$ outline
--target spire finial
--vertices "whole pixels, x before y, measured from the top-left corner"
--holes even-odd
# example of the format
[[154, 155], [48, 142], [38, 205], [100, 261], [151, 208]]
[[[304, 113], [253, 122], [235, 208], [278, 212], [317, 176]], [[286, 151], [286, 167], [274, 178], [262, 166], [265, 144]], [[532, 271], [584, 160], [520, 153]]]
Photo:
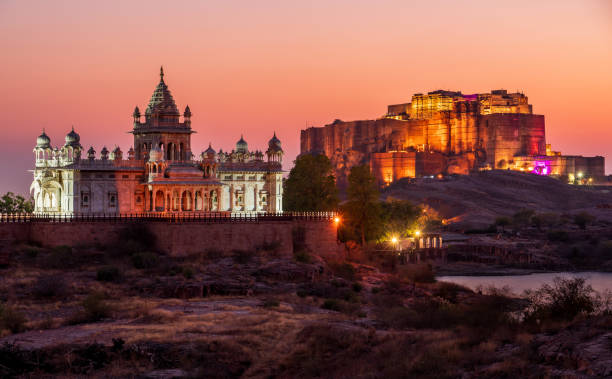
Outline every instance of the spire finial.
[[73, 132], [74, 132], [74, 125], [71, 126], [73, 127], [71, 127]]
[[163, 66], [160, 66], [160, 80], [163, 81], [164, 74], [163, 70]]

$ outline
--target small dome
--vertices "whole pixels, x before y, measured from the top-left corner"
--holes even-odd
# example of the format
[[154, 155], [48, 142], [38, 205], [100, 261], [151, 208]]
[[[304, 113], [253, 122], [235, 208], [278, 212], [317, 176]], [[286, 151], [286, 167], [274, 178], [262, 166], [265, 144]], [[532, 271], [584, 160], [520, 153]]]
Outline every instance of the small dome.
[[163, 160], [163, 154], [161, 150], [158, 146], [153, 146], [155, 147], [152, 147], [149, 153], [149, 160], [150, 162], [154, 162]]
[[216, 151], [212, 148], [211, 144], [209, 142], [209, 147], [202, 153], [208, 157], [214, 157], [216, 155]]
[[236, 144], [236, 151], [239, 152], [244, 153], [248, 152], [248, 145], [246, 141], [244, 140], [242, 134], [240, 139]]
[[80, 138], [79, 134], [74, 131], [73, 127], [72, 130], [66, 135], [65, 140], [65, 146], [75, 146], [80, 144]]
[[277, 138], [276, 134], [274, 133], [273, 137], [270, 139], [268, 144], [270, 150], [278, 151], [282, 151], [281, 145], [281, 141]]
[[50, 139], [43, 130], [42, 134], [41, 135], [37, 137], [37, 142], [36, 147], [43, 148], [49, 148], [50, 146]]
[[133, 117], [138, 118], [140, 118], [141, 114], [140, 113], [139, 107], [137, 106], [136, 106], [133, 113]]
[[184, 112], [184, 117], [191, 117], [192, 114], [191, 113], [189, 106], [187, 105]]

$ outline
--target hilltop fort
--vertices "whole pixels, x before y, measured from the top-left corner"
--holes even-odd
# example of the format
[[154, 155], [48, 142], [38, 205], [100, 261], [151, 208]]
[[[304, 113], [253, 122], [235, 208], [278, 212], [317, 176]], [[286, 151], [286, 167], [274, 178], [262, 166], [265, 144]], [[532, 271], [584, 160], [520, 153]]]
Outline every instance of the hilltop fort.
[[604, 157], [567, 156], [552, 150], [546, 140], [544, 116], [535, 114], [524, 93], [509, 93], [505, 90], [494, 90], [488, 93], [466, 95], [459, 92], [439, 90], [425, 94], [417, 93], [412, 96], [411, 102], [389, 105], [386, 114], [380, 118], [372, 120], [345, 121], [337, 120], [322, 127], [312, 127], [301, 131], [301, 153], [323, 153], [330, 158], [335, 168], [339, 184], [343, 188], [351, 166], [368, 163], [380, 185], [384, 186], [405, 177], [419, 177], [443, 174], [467, 174], [476, 170], [499, 169], [509, 169], [567, 178], [570, 182], [588, 180], [594, 181], [604, 176]]

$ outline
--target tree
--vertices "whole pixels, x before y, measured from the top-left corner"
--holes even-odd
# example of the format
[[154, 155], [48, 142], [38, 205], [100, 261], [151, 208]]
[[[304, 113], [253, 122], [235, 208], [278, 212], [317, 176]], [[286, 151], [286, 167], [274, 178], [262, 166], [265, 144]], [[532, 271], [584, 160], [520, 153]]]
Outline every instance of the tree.
[[33, 213], [34, 207], [33, 200], [31, 199], [26, 200], [23, 196], [15, 194], [11, 192], [8, 192], [0, 198], [0, 213]]
[[331, 163], [329, 159], [324, 155], [316, 155], [304, 154], [296, 159], [288, 177], [284, 184], [284, 208], [288, 211], [332, 211], [337, 209], [339, 200]]
[[400, 238], [409, 236], [411, 231], [417, 229], [419, 224], [418, 221], [423, 212], [422, 208], [413, 204], [410, 201], [390, 199], [381, 203], [381, 212], [385, 231], [390, 235], [400, 237]]
[[347, 219], [355, 228], [358, 232], [361, 240], [361, 244], [365, 245], [367, 238], [376, 235], [376, 231], [380, 229], [382, 224], [381, 215], [381, 208], [379, 200], [379, 193], [375, 178], [370, 171], [369, 166], [365, 165], [351, 167], [348, 182], [347, 194], [348, 200], [345, 206]]

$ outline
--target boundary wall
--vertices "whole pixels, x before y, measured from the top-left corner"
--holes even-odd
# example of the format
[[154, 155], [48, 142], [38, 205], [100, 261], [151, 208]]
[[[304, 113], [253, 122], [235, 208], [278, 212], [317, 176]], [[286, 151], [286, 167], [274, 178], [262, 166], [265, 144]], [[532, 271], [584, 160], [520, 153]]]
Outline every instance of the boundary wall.
[[174, 256], [203, 253], [210, 251], [230, 253], [234, 250], [254, 251], [266, 245], [276, 245], [280, 254], [291, 254], [299, 250], [305, 249], [320, 256], [332, 258], [338, 256], [343, 250], [337, 241], [337, 224], [331, 219], [313, 219], [288, 218], [284, 219], [252, 221], [238, 220], [211, 223], [199, 220], [185, 221], [169, 221], [148, 219], [125, 221], [79, 221], [58, 222], [52, 221], [0, 222], [0, 249], [4, 250], [16, 243], [35, 243], [47, 248], [61, 245], [82, 246], [101, 244], [108, 245], [120, 243], [119, 238], [130, 225], [139, 224], [146, 225], [155, 238], [155, 245], [158, 250]]

